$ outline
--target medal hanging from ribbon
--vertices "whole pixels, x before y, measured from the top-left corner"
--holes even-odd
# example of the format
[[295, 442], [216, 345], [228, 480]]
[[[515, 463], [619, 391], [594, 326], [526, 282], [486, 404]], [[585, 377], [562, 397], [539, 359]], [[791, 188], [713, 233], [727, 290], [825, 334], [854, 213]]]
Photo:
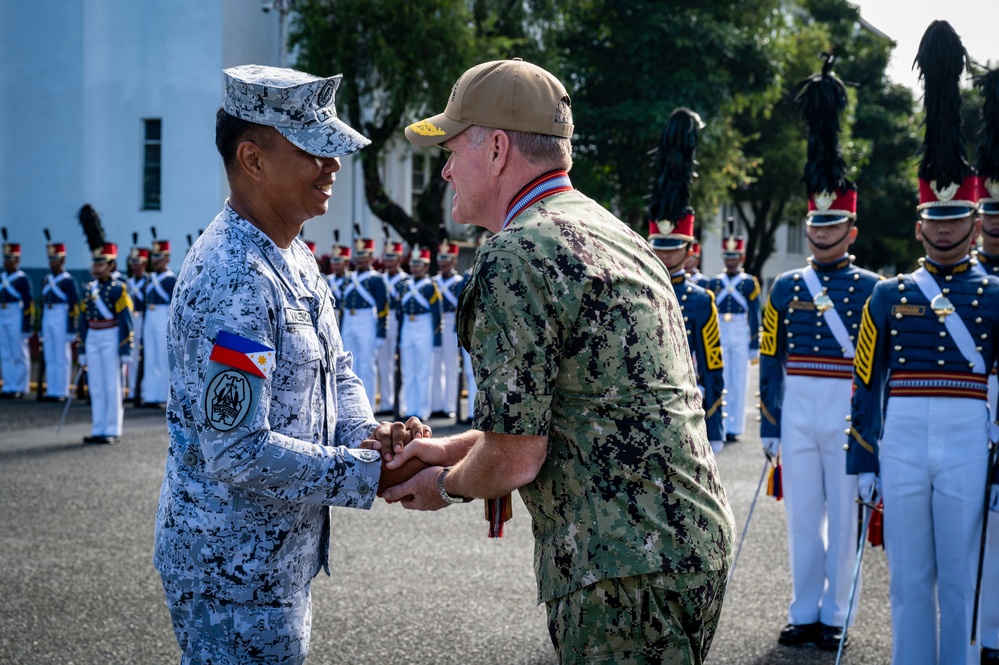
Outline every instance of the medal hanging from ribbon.
[[773, 496], [778, 502], [783, 498], [782, 483], [782, 468], [779, 453], [775, 461], [772, 461], [772, 467], [768, 478], [767, 489], [767, 496]]
[[503, 536], [504, 527], [504, 523], [512, 518], [512, 498], [510, 493], [500, 498], [485, 500], [485, 518], [489, 523], [488, 538], [499, 538]]
[[878, 504], [874, 507], [868, 527], [867, 540], [874, 547], [880, 547], [884, 548], [883, 531], [883, 500], [879, 500]]

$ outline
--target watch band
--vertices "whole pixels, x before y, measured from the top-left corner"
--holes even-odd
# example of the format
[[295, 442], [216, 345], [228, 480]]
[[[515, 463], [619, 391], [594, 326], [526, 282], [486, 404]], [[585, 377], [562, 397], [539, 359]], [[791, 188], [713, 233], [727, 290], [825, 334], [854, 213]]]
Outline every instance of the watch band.
[[449, 494], [444, 487], [444, 480], [446, 476], [451, 469], [451, 467], [444, 467], [437, 477], [436, 481], [439, 494], [442, 500], [450, 504], [467, 503], [472, 501], [472, 498]]

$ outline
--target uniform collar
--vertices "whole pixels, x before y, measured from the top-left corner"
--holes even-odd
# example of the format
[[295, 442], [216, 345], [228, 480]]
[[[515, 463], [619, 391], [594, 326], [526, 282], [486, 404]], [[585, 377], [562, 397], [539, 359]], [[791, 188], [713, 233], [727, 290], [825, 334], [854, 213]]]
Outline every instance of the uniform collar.
[[540, 200], [561, 192], [571, 191], [573, 188], [567, 172], [563, 170], [553, 170], [541, 176], [522, 188], [509, 205], [503, 225], [503, 229], [524, 210]]
[[927, 257], [921, 259], [922, 266], [929, 272], [934, 275], [940, 276], [955, 275], [968, 272], [972, 266], [972, 260], [970, 256], [965, 256], [962, 260], [954, 264], [944, 265], [938, 263]]
[[982, 264], [992, 266], [999, 265], [999, 255], [991, 254], [986, 253], [978, 249], [976, 253], [977, 258]]
[[817, 272], [822, 273], [827, 273], [841, 270], [850, 266], [852, 262], [853, 257], [847, 254], [840, 258], [830, 262], [818, 262], [815, 258], [810, 256], [808, 260], [809, 265]]
[[[276, 277], [284, 283], [288, 289], [299, 298], [311, 298], [313, 294], [310, 288], [312, 281], [311, 276], [304, 273], [299, 269], [302, 265], [309, 265], [303, 261], [293, 268], [288, 262], [285, 255], [265, 233], [249, 221], [242, 217], [232, 208], [227, 199], [223, 212], [225, 224], [245, 235], [247, 239], [255, 245], [274, 270]], [[307, 252], [312, 259], [311, 265], [316, 266], [314, 257], [301, 240], [295, 238], [286, 255], [293, 256], [300, 251]]]
[[686, 272], [681, 268], [681, 269], [671, 274], [670, 276], [672, 284], [677, 285], [682, 284], [687, 278]]

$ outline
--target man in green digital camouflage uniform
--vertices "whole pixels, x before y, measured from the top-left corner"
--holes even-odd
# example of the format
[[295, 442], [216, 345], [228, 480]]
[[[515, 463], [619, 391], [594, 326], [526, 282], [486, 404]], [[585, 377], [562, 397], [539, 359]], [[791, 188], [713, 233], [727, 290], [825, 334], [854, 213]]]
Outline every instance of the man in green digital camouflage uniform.
[[415, 509], [432, 510], [478, 498], [497, 499], [518, 488], [534, 522], [539, 601], [546, 602], [550, 635], [561, 662], [702, 663], [719, 620], [731, 552], [733, 521], [710, 447], [681, 314], [667, 272], [642, 237], [570, 186], [572, 120], [568, 95], [560, 82], [545, 70], [519, 60], [484, 63], [469, 70], [457, 81], [445, 113], [407, 127], [406, 137], [417, 146], [440, 145], [451, 153], [442, 175], [455, 187], [452, 215], [457, 222], [485, 227], [497, 234], [482, 244], [458, 310], [459, 340], [471, 355], [478, 387], [473, 430], [444, 439], [414, 441], [386, 467], [416, 456], [433, 466], [386, 492], [385, 498]]

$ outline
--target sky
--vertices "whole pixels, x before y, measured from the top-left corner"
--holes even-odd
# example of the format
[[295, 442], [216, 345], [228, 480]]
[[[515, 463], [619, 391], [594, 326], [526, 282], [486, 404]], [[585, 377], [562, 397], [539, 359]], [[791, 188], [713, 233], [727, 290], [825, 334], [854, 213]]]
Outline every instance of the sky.
[[896, 42], [888, 72], [889, 78], [914, 90], [917, 100], [922, 96], [922, 86], [918, 79], [918, 72], [911, 69], [922, 35], [932, 21], [940, 19], [947, 20], [961, 37], [963, 43], [973, 60], [983, 65], [990, 61], [993, 67], [999, 67], [999, 3], [994, 0], [939, 0], [934, 2], [927, 0], [849, 0], [858, 6], [864, 19]]

